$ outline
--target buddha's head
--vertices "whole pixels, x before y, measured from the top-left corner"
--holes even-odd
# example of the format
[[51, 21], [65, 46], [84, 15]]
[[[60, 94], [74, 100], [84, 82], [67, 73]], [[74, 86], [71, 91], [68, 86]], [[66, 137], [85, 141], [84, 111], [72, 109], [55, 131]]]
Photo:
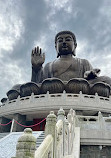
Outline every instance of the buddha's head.
[[75, 35], [71, 32], [69, 31], [62, 31], [58, 33], [55, 38], [55, 47], [57, 51], [57, 57], [58, 57], [62, 55], [66, 55], [71, 54], [75, 56], [76, 54], [75, 55], [75, 50], [77, 46], [76, 39]]

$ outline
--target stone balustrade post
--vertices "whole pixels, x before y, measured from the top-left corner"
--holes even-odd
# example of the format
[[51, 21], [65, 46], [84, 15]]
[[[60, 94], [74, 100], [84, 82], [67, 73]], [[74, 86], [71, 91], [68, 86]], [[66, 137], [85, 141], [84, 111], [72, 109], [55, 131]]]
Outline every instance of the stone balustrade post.
[[79, 97], [80, 101], [83, 101], [84, 97], [82, 91], [79, 92]]
[[74, 125], [75, 128], [76, 122], [76, 112], [72, 109], [71, 108], [67, 116], [67, 118], [69, 123]]
[[63, 137], [62, 136], [63, 142], [63, 153], [62, 153], [64, 156], [65, 152], [65, 112], [62, 107], [61, 109], [60, 107], [60, 109], [57, 114], [57, 120], [62, 120], [63, 122], [63, 128], [62, 135]]
[[70, 111], [67, 115], [68, 122], [71, 124], [72, 122], [72, 118], [70, 113]]
[[16, 100], [16, 105], [18, 106], [20, 103], [20, 95], [19, 95]]
[[9, 103], [9, 100], [8, 98], [5, 104], [7, 107]]
[[18, 140], [18, 142], [16, 148], [16, 158], [34, 158], [36, 147], [36, 139], [32, 134], [32, 129], [28, 128], [27, 127], [24, 131], [24, 133]]
[[60, 109], [57, 114], [57, 120], [62, 120], [64, 123], [65, 115], [65, 110], [64, 112], [63, 108], [60, 108]]
[[98, 121], [100, 128], [101, 129], [105, 129], [105, 121], [101, 112], [99, 110], [98, 115]]
[[68, 144], [68, 154], [71, 154], [71, 141], [70, 143], [71, 139], [71, 129], [72, 119], [70, 111], [69, 112], [67, 115], [67, 119], [69, 124], [69, 131]]
[[76, 114], [75, 110], [72, 109], [72, 114], [73, 126], [75, 129], [76, 118]]
[[69, 128], [71, 128], [69, 132], [69, 148], [68, 153], [70, 154], [72, 152], [73, 146], [73, 142], [75, 134], [75, 130], [74, 132], [76, 124], [76, 114], [74, 110], [72, 109], [71, 108], [67, 116], [68, 122], [69, 122], [71, 127]]
[[32, 93], [30, 97], [30, 103], [33, 103], [34, 101], [34, 93]]
[[49, 99], [50, 97], [49, 91], [47, 91], [46, 95], [46, 99]]
[[57, 121], [56, 116], [52, 110], [48, 116], [47, 116], [46, 120], [45, 133], [45, 137], [49, 134], [51, 134], [53, 138], [54, 142], [53, 140], [54, 143], [53, 144], [53, 152], [54, 150], [53, 157], [55, 158], [56, 146], [56, 119]]
[[64, 144], [64, 155], [68, 155], [69, 151], [69, 142], [70, 144], [69, 136], [70, 138], [69, 133], [69, 123], [67, 119], [65, 117], [65, 123], [64, 130], [65, 128], [64, 135], [64, 139], [65, 137], [64, 141], [65, 139]]
[[62, 97], [63, 101], [66, 100], [66, 91], [64, 90], [62, 94]]
[[100, 104], [100, 99], [97, 92], [96, 94], [95, 92], [95, 100], [97, 104]]

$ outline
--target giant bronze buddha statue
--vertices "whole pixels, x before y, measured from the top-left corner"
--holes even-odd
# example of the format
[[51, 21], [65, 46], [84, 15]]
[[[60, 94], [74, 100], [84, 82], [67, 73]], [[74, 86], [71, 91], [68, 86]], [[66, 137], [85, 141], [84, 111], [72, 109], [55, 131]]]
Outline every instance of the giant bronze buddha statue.
[[[75, 57], [76, 55], [76, 50], [77, 44], [75, 35], [72, 32], [68, 31], [61, 31], [56, 35], [55, 40], [55, 48], [57, 52], [57, 59], [56, 59], [52, 62], [47, 63], [44, 67], [42, 66], [45, 61], [45, 55], [46, 54], [42, 53], [42, 49], [38, 47], [35, 47], [32, 51], [31, 57], [32, 69], [32, 73], [31, 82], [19, 86], [14, 86], [11, 91], [7, 93], [10, 100], [10, 95], [11, 97], [14, 91], [12, 90], [17, 91], [17, 95], [19, 94], [22, 96], [28, 95], [32, 93], [33, 92], [36, 94], [45, 93], [43, 92], [49, 91], [54, 93], [61, 92], [66, 89], [66, 92], [74, 92], [74, 93], [78, 92], [82, 90], [86, 93], [93, 94], [96, 92], [102, 94], [105, 89], [107, 89], [107, 92], [102, 96], [108, 97], [110, 93], [111, 78], [110, 78], [106, 76], [99, 76], [100, 70], [101, 69], [94, 69], [91, 65], [86, 59], [82, 59]], [[84, 91], [84, 86], [87, 90], [88, 87], [88, 91]], [[60, 90], [57, 90], [59, 86], [60, 88], [61, 86]], [[59, 85], [55, 89], [56, 85]], [[35, 90], [34, 92], [34, 87], [36, 87]], [[102, 88], [102, 93], [100, 92], [101, 90]], [[92, 90], [89, 91], [92, 87]], [[39, 92], [39, 88], [41, 89]], [[82, 89], [81, 87], [82, 84]], [[28, 89], [29, 86], [29, 91]], [[45, 86], [45, 91], [44, 89]], [[52, 91], [50, 90], [53, 89]], [[74, 90], [77, 89], [79, 90]]]
[[108, 77], [103, 76], [99, 77], [98, 76], [100, 69], [93, 69], [93, 68], [89, 62], [85, 59], [80, 59], [75, 57], [76, 55], [75, 51], [77, 46], [76, 39], [75, 35], [72, 32], [68, 31], [62, 31], [57, 34], [55, 38], [55, 46], [57, 53], [57, 59], [52, 62], [48, 63], [43, 67], [42, 66], [45, 60], [45, 54], [43, 53], [42, 52], [41, 48], [38, 47], [32, 50], [31, 60], [32, 64], [32, 77], [31, 81], [38, 83], [42, 82], [43, 80], [47, 78], [51, 78], [55, 77], [60, 79], [63, 81], [68, 81], [73, 78], [84, 78], [88, 80], [89, 80], [90, 83], [94, 83], [100, 81], [105, 82], [111, 85], [111, 79]]

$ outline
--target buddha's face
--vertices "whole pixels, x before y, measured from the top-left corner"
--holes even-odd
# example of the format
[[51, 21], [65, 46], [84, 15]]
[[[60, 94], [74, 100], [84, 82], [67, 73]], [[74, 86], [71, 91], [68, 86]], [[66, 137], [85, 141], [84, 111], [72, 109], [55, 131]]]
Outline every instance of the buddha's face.
[[62, 34], [58, 36], [57, 39], [56, 44], [56, 48], [57, 52], [61, 55], [59, 56], [64, 55], [73, 54], [73, 53], [75, 49], [74, 41], [72, 36], [69, 34]]

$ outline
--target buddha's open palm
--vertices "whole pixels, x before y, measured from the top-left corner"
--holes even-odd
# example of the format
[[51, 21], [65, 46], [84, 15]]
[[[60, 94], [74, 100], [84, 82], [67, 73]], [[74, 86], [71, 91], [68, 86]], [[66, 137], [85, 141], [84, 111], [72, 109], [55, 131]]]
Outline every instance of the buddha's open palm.
[[44, 62], [45, 60], [45, 53], [42, 53], [42, 49], [37, 46], [38, 47], [34, 47], [36, 48], [32, 50], [31, 56], [31, 60], [32, 66], [36, 68], [40, 68]]

